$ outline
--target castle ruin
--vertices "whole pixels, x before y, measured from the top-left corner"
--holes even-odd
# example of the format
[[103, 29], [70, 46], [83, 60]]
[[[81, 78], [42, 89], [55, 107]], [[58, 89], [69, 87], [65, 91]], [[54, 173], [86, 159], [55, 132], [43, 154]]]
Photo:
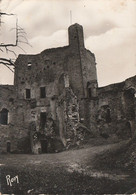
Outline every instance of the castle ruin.
[[123, 82], [98, 88], [95, 55], [85, 48], [84, 43], [83, 30], [82, 26], [78, 24], [74, 24], [68, 28], [69, 38], [69, 44], [68, 46], [49, 49], [45, 50], [39, 54], [35, 55], [19, 55], [15, 63], [14, 85], [0, 85], [0, 114], [1, 148], [1, 152], [7, 152], [30, 153], [38, 154], [39, 153], [58, 152], [76, 145], [80, 145], [84, 140], [92, 136], [99, 136], [106, 135], [109, 137], [115, 135], [120, 138], [124, 139], [134, 137], [136, 122], [136, 101], [135, 97], [136, 85], [136, 76], [130, 78]]

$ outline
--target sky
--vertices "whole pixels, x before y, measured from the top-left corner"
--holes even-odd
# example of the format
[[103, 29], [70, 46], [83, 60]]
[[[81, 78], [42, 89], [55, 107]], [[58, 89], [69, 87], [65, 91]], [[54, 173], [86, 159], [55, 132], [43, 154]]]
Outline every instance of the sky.
[[[120, 82], [132, 76], [136, 75], [136, 0], [0, 0], [0, 10], [3, 12], [16, 14], [19, 26], [23, 27], [27, 34], [27, 38], [31, 46], [20, 43], [20, 45], [23, 49], [15, 48], [15, 52], [18, 54], [24, 54], [24, 49], [26, 54], [34, 54], [39, 53], [45, 49], [50, 48], [68, 45], [68, 34], [67, 29], [71, 24], [78, 23], [83, 26], [84, 31], [85, 47], [95, 54], [97, 64], [98, 86], [103, 86], [114, 83]], [[13, 29], [11, 32], [11, 28], [15, 27], [15, 17], [11, 16], [12, 17], [3, 18], [4, 22], [3, 27], [1, 24], [0, 42], [10, 42], [14, 43], [15, 39], [15, 34]], [[13, 84], [13, 73], [4, 66], [0, 64], [0, 84]], [[1, 52], [0, 56], [3, 57], [8, 54]], [[70, 18], [70, 10], [72, 14]], [[10, 58], [11, 53], [9, 53]]]

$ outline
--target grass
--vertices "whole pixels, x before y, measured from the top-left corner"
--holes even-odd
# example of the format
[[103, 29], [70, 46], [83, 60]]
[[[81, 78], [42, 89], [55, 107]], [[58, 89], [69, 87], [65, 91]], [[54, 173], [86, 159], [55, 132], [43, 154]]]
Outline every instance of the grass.
[[[112, 144], [102, 144], [99, 146], [96, 144], [88, 145], [90, 144], [85, 145], [82, 149], [66, 151], [65, 152], [53, 154], [30, 155], [24, 154], [15, 154], [1, 155], [1, 192], [11, 194], [38, 194], [42, 193], [49, 194], [109, 194], [123, 194], [131, 189], [135, 187], [135, 183], [136, 183], [134, 174], [132, 172], [126, 171], [120, 168], [116, 169], [116, 167], [112, 169], [113, 167], [108, 164], [108, 158], [106, 158], [107, 164], [101, 165], [102, 156], [114, 151], [116, 153], [123, 145], [124, 147], [125, 142], [120, 143]], [[13, 183], [12, 187], [8, 186], [6, 182], [6, 175], [11, 175], [11, 177], [18, 175], [19, 179], [19, 184]], [[128, 175], [122, 179], [119, 175], [124, 175]], [[98, 167], [94, 165], [100, 163]], [[111, 177], [111, 175], [115, 176], [115, 179]]]

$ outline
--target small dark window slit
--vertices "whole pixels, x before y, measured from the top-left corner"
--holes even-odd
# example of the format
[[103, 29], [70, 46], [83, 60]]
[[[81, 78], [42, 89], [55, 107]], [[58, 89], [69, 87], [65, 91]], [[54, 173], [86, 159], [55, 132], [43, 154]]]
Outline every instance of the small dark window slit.
[[45, 87], [40, 87], [40, 98], [45, 98], [46, 96], [46, 91]]
[[30, 89], [26, 89], [26, 99], [30, 99], [31, 97], [31, 90]]

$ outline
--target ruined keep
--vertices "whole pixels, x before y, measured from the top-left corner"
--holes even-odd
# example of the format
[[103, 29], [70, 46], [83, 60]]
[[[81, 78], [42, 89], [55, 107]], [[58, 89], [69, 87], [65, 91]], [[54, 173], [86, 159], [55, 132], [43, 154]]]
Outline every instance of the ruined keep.
[[34, 154], [60, 151], [82, 143], [84, 140], [93, 136], [105, 136], [109, 137], [115, 135], [123, 139], [133, 136], [135, 132], [136, 100], [135, 101], [136, 80], [136, 76], [130, 78], [123, 82], [99, 88], [97, 82], [96, 62], [94, 54], [87, 50], [84, 46], [83, 28], [78, 24], [74, 24], [68, 28], [69, 38], [69, 45], [64, 47], [54, 48], [45, 50], [39, 54], [35, 55], [19, 55], [15, 63], [14, 85], [0, 85], [0, 114], [1, 148], [1, 152], [35, 153]]

